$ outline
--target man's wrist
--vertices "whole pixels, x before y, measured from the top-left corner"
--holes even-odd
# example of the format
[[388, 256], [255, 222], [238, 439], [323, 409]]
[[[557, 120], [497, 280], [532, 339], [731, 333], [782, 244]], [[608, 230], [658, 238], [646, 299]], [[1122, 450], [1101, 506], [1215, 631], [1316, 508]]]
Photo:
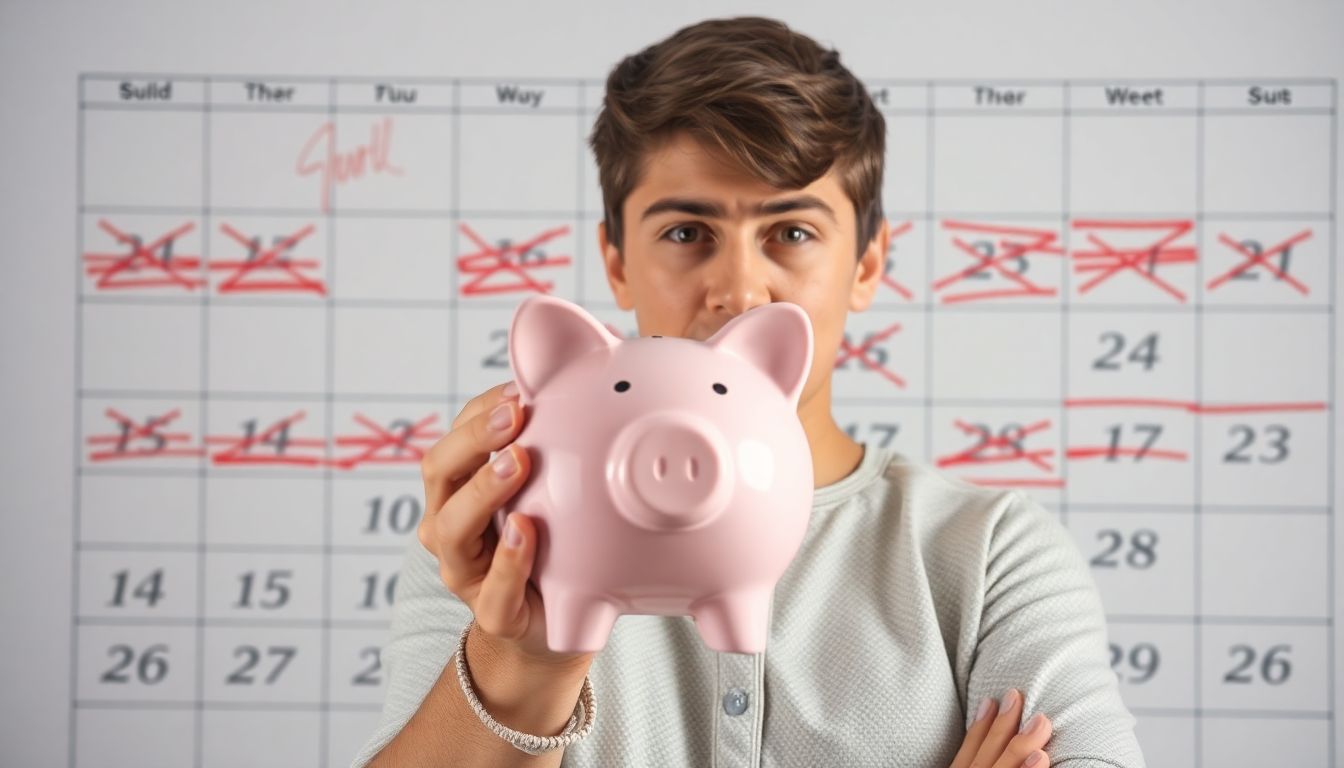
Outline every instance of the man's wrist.
[[593, 657], [590, 653], [574, 659], [554, 661], [514, 653], [496, 646], [479, 627], [473, 626], [468, 635], [466, 646], [466, 662], [477, 696], [486, 710], [499, 723], [519, 731], [541, 735], [554, 735], [563, 729], [573, 713]]

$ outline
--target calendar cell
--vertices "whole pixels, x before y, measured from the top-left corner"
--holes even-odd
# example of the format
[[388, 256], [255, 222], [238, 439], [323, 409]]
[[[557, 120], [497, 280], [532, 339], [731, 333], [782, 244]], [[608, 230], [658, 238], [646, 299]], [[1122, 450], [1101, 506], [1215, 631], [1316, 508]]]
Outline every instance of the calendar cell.
[[79, 479], [79, 541], [83, 544], [154, 545], [195, 545], [199, 540], [199, 521], [196, 512], [199, 506], [200, 478], [185, 476], [160, 476], [148, 484], [138, 475], [106, 475], [83, 473]]
[[1108, 639], [1111, 667], [1115, 674], [1127, 707], [1132, 710], [1155, 709], [1176, 710], [1192, 708], [1195, 704], [1194, 676], [1188, 673], [1194, 667], [1196, 656], [1193, 625], [1183, 623], [1156, 623], [1119, 620], [1108, 625]]
[[1324, 410], [1209, 413], [1203, 417], [1201, 425], [1201, 493], [1204, 503], [1211, 505], [1257, 505], [1272, 509], [1290, 509], [1294, 507], [1323, 507], [1328, 505], [1330, 476], [1328, 435], [1330, 414]]
[[878, 404], [863, 405], [856, 403], [851, 405], [837, 406], [832, 409], [838, 425], [854, 440], [865, 443], [872, 448], [893, 451], [915, 461], [922, 461], [926, 453], [925, 420], [925, 410], [922, 406]]
[[924, 391], [924, 316], [914, 312], [870, 310], [861, 314], [850, 315], [834, 361], [831, 390], [836, 398], [898, 398], [921, 397]]
[[[1072, 115], [1069, 122], [1069, 184], [1070, 208], [1082, 217], [1100, 212], [1129, 211], [1179, 215], [1195, 209], [1199, 175], [1196, 161], [1199, 126], [1194, 112], [1174, 107], [1156, 108], [1145, 113], [1120, 112], [1113, 106], [1106, 111]], [[1135, 190], [1142, 190], [1142, 196], [1135, 196]]]
[[225, 305], [211, 304], [207, 311], [210, 339], [207, 365], [209, 390], [219, 392], [266, 394], [270, 393], [303, 394], [321, 393], [326, 387], [326, 356], [328, 333], [326, 313], [318, 308], [290, 306]]
[[455, 298], [465, 307], [512, 308], [529, 295], [536, 293], [551, 294], [576, 303], [579, 299], [578, 260], [584, 258], [595, 264], [590, 254], [580, 254], [576, 251], [578, 220], [571, 215], [530, 218], [511, 216], [464, 215], [457, 224], [457, 251], [452, 262], [455, 270]]
[[1062, 121], [1058, 115], [968, 114], [937, 116], [935, 128], [938, 135], [933, 147], [933, 208], [938, 211], [975, 212], [1001, 211], [1058, 214], [1061, 208]]
[[1185, 511], [1139, 512], [1093, 512], [1074, 510], [1069, 512], [1068, 527], [1090, 567], [1090, 573], [1097, 584], [1108, 616], [1188, 616], [1195, 611], [1193, 554], [1196, 550], [1193, 514]]
[[1201, 706], [1212, 715], [1224, 710], [1265, 712], [1270, 711], [1324, 713], [1329, 707], [1327, 657], [1329, 653], [1326, 628], [1317, 626], [1218, 623], [1203, 625], [1201, 649]]
[[82, 708], [75, 710], [75, 743], [73, 747], [74, 764], [82, 768], [121, 768], [132, 765], [142, 768], [178, 768], [193, 764], [194, 746], [192, 741], [180, 738], [182, 734], [193, 732], [196, 713], [188, 709], [146, 709], [138, 708], [116, 709], [102, 706], [95, 708]]
[[323, 556], [319, 554], [215, 551], [207, 554], [205, 562], [206, 575], [204, 617], [208, 619], [235, 620], [251, 624], [286, 623], [323, 619]]
[[[83, 356], [81, 361], [83, 381], [86, 389], [142, 392], [153, 391], [197, 392], [202, 388], [201, 337], [202, 312], [198, 305], [144, 305], [89, 303], [83, 309]], [[116, 349], [116, 355], [105, 354], [110, 349]]]
[[290, 768], [294, 766], [313, 764], [321, 743], [320, 713], [315, 711], [234, 710], [206, 710], [202, 719], [201, 750], [203, 768], [226, 768], [244, 765], [260, 768]]
[[424, 487], [419, 477], [395, 478], [382, 476], [374, 478], [346, 477], [334, 478], [332, 482], [332, 544], [336, 547], [358, 547], [400, 552], [407, 537], [413, 536], [424, 513]]
[[104, 109], [84, 109], [81, 115], [84, 130], [83, 177], [84, 205], [103, 205], [166, 206], [199, 209], [202, 203], [202, 149], [207, 123], [201, 112], [131, 111]]
[[344, 705], [367, 705], [373, 707], [380, 706], [384, 698], [386, 682], [386, 672], [381, 661], [382, 649], [388, 635], [386, 629], [347, 629], [343, 628], [331, 631], [329, 662], [326, 674], [329, 686], [328, 695], [331, 702]]
[[1326, 516], [1318, 513], [1255, 512], [1251, 513], [1206, 513], [1201, 520], [1201, 610], [1205, 615], [1221, 617], [1275, 617], [1289, 619], [1317, 618], [1327, 619], [1331, 612], [1328, 594], [1329, 535]]
[[204, 292], [210, 267], [202, 248], [208, 236], [198, 212], [185, 210], [177, 214], [130, 213], [122, 210], [84, 214], [81, 219], [80, 245], [81, 297], [108, 297], [118, 301], [172, 299], [182, 306], [192, 305]]
[[[323, 299], [330, 294], [333, 272], [328, 256], [331, 251], [326, 223], [317, 215], [291, 216], [267, 216], [224, 213], [212, 217], [207, 235], [209, 258], [205, 265], [211, 302], [231, 307], [253, 307], [259, 303], [272, 303], [303, 307], [320, 307]], [[286, 327], [282, 324], [274, 327], [278, 332]], [[220, 318], [237, 317], [236, 312]]]
[[334, 220], [332, 275], [330, 294], [335, 301], [416, 302], [433, 302], [447, 305], [456, 291], [454, 261], [452, 257], [453, 225], [449, 220], [408, 218], [393, 219], [344, 217]]
[[76, 698], [81, 702], [190, 702], [196, 698], [197, 630], [195, 626], [158, 626], [141, 624], [122, 626], [86, 624], [79, 627], [77, 634]]
[[333, 311], [333, 389], [346, 394], [375, 395], [379, 394], [420, 396], [431, 398], [450, 392], [450, 363], [451, 313], [447, 308], [425, 308], [339, 307]]
[[989, 402], [1018, 399], [1058, 401], [1061, 395], [1061, 365], [1059, 355], [1061, 340], [1061, 319], [1058, 313], [1042, 311], [977, 312], [946, 310], [931, 318], [932, 336], [928, 353], [931, 359], [932, 387], [940, 399], [973, 399]]
[[202, 663], [205, 700], [210, 703], [254, 703], [276, 705], [319, 704], [322, 696], [323, 652], [322, 629], [314, 628], [213, 626], [205, 634]]
[[331, 573], [329, 614], [333, 620], [356, 620], [380, 622], [390, 621], [392, 607], [395, 601], [396, 587], [403, 558], [401, 552], [377, 554], [332, 554], [331, 559]]
[[576, 209], [575, 196], [578, 192], [579, 170], [573, 152], [578, 143], [579, 125], [574, 114], [505, 114], [497, 112], [472, 112], [460, 116], [460, 149], [459, 206], [465, 216], [478, 211], [570, 213]]
[[244, 477], [213, 474], [206, 477], [205, 532], [208, 545], [233, 547], [254, 546], [267, 547], [284, 546], [299, 547], [310, 545], [323, 529], [323, 488], [320, 478], [304, 477]]
[[1083, 404], [1068, 408], [1068, 440], [1065, 450], [1070, 502], [1116, 505], [1146, 504], [1188, 506], [1194, 502], [1194, 471], [1192, 463], [1195, 424], [1192, 415], [1182, 408], [1158, 407], [1135, 407]]
[[80, 596], [79, 613], [81, 617], [156, 619], [193, 619], [197, 613], [197, 552], [134, 550], [92, 551], [86, 549], [79, 554]]

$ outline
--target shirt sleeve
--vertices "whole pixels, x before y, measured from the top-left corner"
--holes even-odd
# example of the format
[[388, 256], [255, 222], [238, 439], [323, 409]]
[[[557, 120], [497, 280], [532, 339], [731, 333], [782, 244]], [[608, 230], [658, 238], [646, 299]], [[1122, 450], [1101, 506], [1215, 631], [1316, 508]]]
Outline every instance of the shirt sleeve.
[[418, 709], [453, 654], [461, 631], [473, 617], [470, 608], [445, 587], [440, 577], [437, 558], [424, 547], [417, 535], [411, 534], [406, 548], [396, 590], [389, 637], [379, 656], [387, 687], [379, 724], [351, 763], [351, 768], [362, 768], [396, 736]]
[[1134, 730], [1136, 720], [1123, 703], [1117, 679], [1110, 666], [1107, 627], [1100, 595], [1084, 556], [1066, 528], [1048, 511], [1022, 494], [1011, 493], [993, 527], [986, 564], [983, 605], [976, 652], [968, 682], [968, 725], [983, 697], [998, 698], [1011, 687], [1024, 694], [1023, 723], [1038, 711], [1050, 718], [1054, 730], [1045, 747], [1052, 768], [1145, 768], [1145, 761]]

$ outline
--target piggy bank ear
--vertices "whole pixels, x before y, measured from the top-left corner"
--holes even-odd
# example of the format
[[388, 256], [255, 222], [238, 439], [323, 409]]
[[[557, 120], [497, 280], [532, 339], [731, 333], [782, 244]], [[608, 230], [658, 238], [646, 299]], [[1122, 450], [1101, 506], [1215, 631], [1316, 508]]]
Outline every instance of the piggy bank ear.
[[580, 306], [550, 295], [538, 294], [525, 299], [515, 311], [508, 339], [510, 361], [520, 393], [529, 400], [559, 371], [577, 359], [593, 351], [613, 348], [620, 341]]
[[790, 302], [775, 302], [753, 308], [732, 319], [705, 342], [744, 359], [765, 373], [796, 407], [812, 361], [813, 338], [810, 320], [802, 308]]

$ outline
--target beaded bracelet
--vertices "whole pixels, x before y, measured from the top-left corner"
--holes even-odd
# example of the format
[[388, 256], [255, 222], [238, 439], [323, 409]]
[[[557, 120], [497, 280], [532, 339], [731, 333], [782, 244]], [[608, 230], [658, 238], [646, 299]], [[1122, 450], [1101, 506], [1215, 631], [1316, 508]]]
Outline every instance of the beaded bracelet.
[[568, 746], [590, 734], [595, 716], [595, 701], [590, 679], [586, 676], [573, 714], [564, 729], [555, 736], [546, 737], [523, 733], [509, 728], [495, 720], [486, 710], [475, 693], [465, 661], [466, 641], [474, 619], [462, 631], [456, 651], [456, 670], [458, 679], [466, 699], [482, 722], [493, 732], [520, 750], [533, 755]]

